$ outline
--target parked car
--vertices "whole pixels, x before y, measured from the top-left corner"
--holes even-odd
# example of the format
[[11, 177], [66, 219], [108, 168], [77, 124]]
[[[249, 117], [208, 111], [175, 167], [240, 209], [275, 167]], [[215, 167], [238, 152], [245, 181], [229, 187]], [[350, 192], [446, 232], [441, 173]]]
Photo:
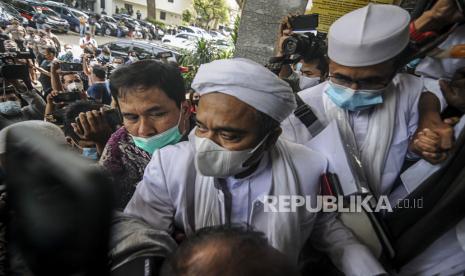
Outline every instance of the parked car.
[[214, 39], [220, 40], [224, 40], [227, 38], [224, 35], [217, 31], [211, 30], [210, 29], [209, 33], [212, 37]]
[[205, 39], [210, 40], [214, 38], [203, 29], [198, 27], [188, 26], [190, 27], [180, 26], [177, 28], [183, 32], [199, 36]]
[[159, 59], [170, 54], [171, 54], [171, 57], [167, 57], [168, 61], [173, 61], [175, 62], [179, 60], [181, 56], [177, 51], [173, 51], [172, 49], [164, 47], [161, 45], [144, 41], [122, 40], [118, 40], [118, 41], [106, 43], [107, 44], [100, 45], [100, 49], [106, 46], [111, 50], [113, 57], [122, 57], [127, 59], [129, 51], [135, 51], [138, 58], [141, 59]]
[[1, 2], [0, 3], [0, 27], [4, 28], [10, 24], [12, 19], [17, 19], [24, 27], [28, 26], [29, 23], [27, 19], [21, 16], [21, 14], [13, 7], [5, 3]]
[[190, 51], [194, 50], [196, 46], [196, 42], [203, 37], [200, 37], [202, 36], [196, 34], [184, 32], [183, 32], [176, 35], [165, 35], [162, 40], [163, 45], [167, 45], [180, 49]]
[[[47, 4], [44, 3], [47, 7], [51, 9], [60, 15], [60, 17], [68, 22], [71, 30], [75, 32], [79, 33], [80, 27], [79, 17], [83, 16], [87, 18], [88, 18], [88, 15], [76, 9], [72, 8], [69, 7], [60, 3], [53, 2], [51, 1], [47, 1]], [[97, 26], [97, 31], [98, 33], [99, 29]]]
[[234, 45], [232, 42], [225, 39], [216, 39], [218, 40], [213, 40], [212, 43], [213, 47], [214, 47], [222, 51], [230, 51], [234, 50]]
[[[110, 16], [105, 15], [101, 15], [100, 18], [99, 22], [101, 26], [103, 34], [104, 34], [108, 36], [115, 36], [117, 35], [118, 23], [115, 19]], [[122, 29], [123, 35], [125, 35], [129, 32], [127, 27], [123, 27]]]
[[27, 1], [17, 0], [13, 0], [12, 4], [21, 15], [29, 21], [29, 25], [35, 26], [35, 22], [33, 22], [32, 18], [40, 9], [45, 16], [46, 16], [45, 23], [51, 27], [53, 32], [54, 31], [62, 32], [66, 33], [71, 28], [67, 21], [62, 19], [59, 14], [52, 10], [48, 7], [39, 2]]

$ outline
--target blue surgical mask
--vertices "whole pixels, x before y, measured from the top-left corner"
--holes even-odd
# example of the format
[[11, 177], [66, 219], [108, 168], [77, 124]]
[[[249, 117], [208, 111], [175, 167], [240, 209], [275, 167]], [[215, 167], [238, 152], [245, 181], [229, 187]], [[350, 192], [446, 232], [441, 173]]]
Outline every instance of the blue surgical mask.
[[333, 102], [335, 104], [341, 108], [346, 109], [352, 111], [358, 111], [370, 108], [371, 107], [383, 103], [383, 95], [386, 88], [381, 89], [377, 90], [354, 90], [334, 83], [329, 81], [330, 86], [325, 92], [328, 96]]
[[133, 139], [136, 146], [142, 149], [150, 154], [152, 154], [158, 149], [162, 148], [166, 146], [175, 144], [181, 140], [183, 135], [180, 133], [178, 125], [177, 125], [162, 133], [153, 136], [148, 138], [139, 137], [131, 135]]
[[21, 106], [19, 102], [17, 101], [7, 101], [3, 102], [0, 102], [0, 113], [7, 116], [15, 116], [20, 114], [21, 112]]
[[92, 160], [98, 160], [98, 155], [97, 150], [94, 146], [93, 148], [82, 148], [82, 154], [83, 156]]

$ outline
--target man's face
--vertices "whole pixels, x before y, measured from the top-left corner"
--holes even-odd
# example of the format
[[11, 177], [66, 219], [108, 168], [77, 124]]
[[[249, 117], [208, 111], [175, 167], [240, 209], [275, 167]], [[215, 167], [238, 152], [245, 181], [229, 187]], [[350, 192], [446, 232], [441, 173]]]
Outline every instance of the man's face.
[[183, 111], [180, 119], [180, 109], [173, 100], [168, 97], [165, 92], [158, 88], [154, 87], [155, 88], [145, 89], [135, 92], [130, 92], [119, 98], [120, 107], [123, 117], [123, 122], [124, 126], [129, 133], [134, 136], [147, 138], [164, 132], [178, 124], [180, 120], [180, 131], [182, 133], [186, 131], [184, 122], [187, 120], [187, 106], [183, 106]]
[[234, 97], [220, 93], [210, 93], [200, 97], [196, 118], [197, 122], [196, 136], [203, 138], [207, 138], [219, 145], [229, 150], [236, 151], [248, 149], [255, 147], [259, 142], [257, 120], [257, 113], [255, 109]]
[[91, 35], [90, 34], [86, 34], [86, 38], [88, 41], [91, 37]]
[[45, 55], [44, 55], [46, 59], [50, 61], [53, 60], [55, 56], [53, 55], [55, 54], [53, 54], [47, 50], [45, 51]]
[[0, 97], [0, 102], [12, 101], [16, 101], [20, 102], [20, 100], [14, 93], [10, 93], [5, 95], [1, 94]]
[[74, 82], [78, 83], [82, 83], [82, 81], [79, 76], [80, 75], [74, 74], [70, 74], [63, 76], [63, 85], [65, 88], [70, 84]]
[[301, 70], [302, 75], [308, 77], [321, 77], [321, 72], [318, 68], [319, 61], [317, 60], [313, 60], [309, 62], [305, 62], [302, 60], [301, 62], [302, 66], [300, 72]]
[[330, 60], [329, 67], [329, 73], [331, 81], [337, 84], [356, 90], [362, 89], [365, 90], [374, 90], [381, 89], [387, 86], [395, 75], [396, 72], [393, 61], [388, 61], [380, 64], [362, 67], [351, 67], [340, 65]]

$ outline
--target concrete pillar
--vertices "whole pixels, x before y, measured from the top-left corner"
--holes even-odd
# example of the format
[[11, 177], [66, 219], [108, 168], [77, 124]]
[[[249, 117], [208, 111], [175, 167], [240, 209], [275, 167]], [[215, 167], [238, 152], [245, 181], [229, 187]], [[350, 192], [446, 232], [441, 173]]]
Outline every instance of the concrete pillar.
[[235, 57], [242, 57], [251, 59], [262, 64], [266, 64], [269, 58], [273, 56], [274, 47], [276, 42], [278, 32], [279, 24], [283, 17], [291, 13], [296, 13], [303, 14], [305, 10], [308, 0], [250, 0], [245, 2], [244, 8], [242, 12], [235, 53]]

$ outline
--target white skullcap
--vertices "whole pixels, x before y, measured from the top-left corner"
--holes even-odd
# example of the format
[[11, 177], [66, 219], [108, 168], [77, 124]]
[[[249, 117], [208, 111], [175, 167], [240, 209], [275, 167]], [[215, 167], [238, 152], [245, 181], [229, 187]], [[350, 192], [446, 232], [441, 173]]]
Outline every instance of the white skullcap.
[[409, 42], [409, 28], [410, 16], [408, 12], [398, 6], [392, 5], [370, 4], [362, 8], [353, 11], [343, 16], [333, 23], [328, 34], [328, 55], [331, 60], [339, 64], [346, 66], [358, 67], [378, 64], [393, 58], [404, 50]]
[[233, 96], [245, 103], [262, 112], [279, 122], [281, 122], [291, 114], [296, 107], [295, 97], [291, 88], [288, 83], [280, 79], [274, 74], [263, 66], [250, 60], [241, 58], [235, 58], [237, 59], [217, 60], [207, 64], [201, 65], [192, 83], [192, 88], [202, 96], [209, 93], [217, 92]]
[[7, 135], [8, 131], [12, 129], [19, 128], [25, 128], [30, 129], [42, 135], [52, 141], [58, 144], [65, 145], [66, 143], [66, 139], [64, 134], [61, 129], [57, 126], [51, 123], [46, 122], [37, 120], [27, 120], [29, 121], [24, 121], [16, 123], [4, 128], [0, 132], [0, 154], [6, 153]]

